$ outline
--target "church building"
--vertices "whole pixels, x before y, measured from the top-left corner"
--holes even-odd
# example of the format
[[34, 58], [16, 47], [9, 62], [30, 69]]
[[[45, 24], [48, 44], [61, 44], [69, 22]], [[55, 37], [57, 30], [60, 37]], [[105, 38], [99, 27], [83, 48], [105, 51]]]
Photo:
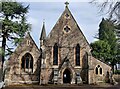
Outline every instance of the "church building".
[[6, 84], [10, 85], [17, 84], [31, 84], [37, 83], [41, 85], [44, 84], [84, 84], [84, 83], [88, 84], [92, 84], [100, 82], [104, 82], [107, 72], [109, 72], [111, 68], [110, 66], [99, 60], [93, 57], [91, 53], [91, 48], [89, 44], [81, 30], [77, 23], [68, 7], [68, 3], [66, 1], [65, 5], [66, 3], [65, 9], [60, 17], [51, 31], [47, 37], [46, 34], [45, 23], [43, 23], [43, 25], [40, 37], [40, 48], [38, 48], [31, 36], [29, 32], [21, 43], [18, 46], [14, 52], [10, 57], [8, 60], [8, 68], [6, 72], [5, 79]]

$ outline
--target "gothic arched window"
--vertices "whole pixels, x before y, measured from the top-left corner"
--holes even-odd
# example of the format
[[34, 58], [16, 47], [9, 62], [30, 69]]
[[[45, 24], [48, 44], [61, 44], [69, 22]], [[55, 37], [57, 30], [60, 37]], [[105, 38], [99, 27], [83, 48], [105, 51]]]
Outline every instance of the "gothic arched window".
[[53, 65], [58, 65], [58, 46], [56, 42], [53, 48]]
[[96, 74], [98, 74], [98, 68], [96, 66], [95, 72], [96, 70]]
[[102, 67], [99, 65], [97, 65], [95, 69], [95, 74], [98, 75], [98, 74], [102, 75]]
[[75, 50], [75, 55], [76, 61], [75, 59], [76, 66], [80, 66], [80, 45], [78, 43]]
[[102, 76], [102, 68], [100, 68], [100, 73]]
[[24, 69], [24, 71], [33, 72], [33, 58], [31, 54], [30, 53], [26, 53], [22, 58], [21, 63], [21, 69]]

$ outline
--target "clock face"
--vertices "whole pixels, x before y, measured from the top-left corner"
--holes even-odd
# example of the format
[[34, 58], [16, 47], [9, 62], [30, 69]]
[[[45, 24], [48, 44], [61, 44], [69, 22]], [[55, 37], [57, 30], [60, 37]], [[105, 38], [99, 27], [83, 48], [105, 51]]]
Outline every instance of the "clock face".
[[67, 33], [70, 32], [70, 27], [67, 25], [66, 25], [63, 30]]

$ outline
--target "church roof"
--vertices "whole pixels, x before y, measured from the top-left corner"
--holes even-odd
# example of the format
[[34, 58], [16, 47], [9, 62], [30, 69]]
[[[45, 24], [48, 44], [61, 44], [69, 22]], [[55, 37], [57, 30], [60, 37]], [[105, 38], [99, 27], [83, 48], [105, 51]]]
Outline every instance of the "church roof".
[[69, 13], [72, 18], [80, 31], [84, 37], [86, 41], [88, 44], [89, 46], [89, 43], [81, 30], [76, 21], [68, 7], [68, 6], [67, 4], [64, 12], [65, 13]]
[[[33, 46], [35, 46], [35, 49], [38, 50], [40, 52], [40, 51], [38, 47], [35, 42], [31, 36], [29, 32], [26, 34], [25, 38], [22, 41], [17, 47], [10, 57], [10, 56], [9, 61], [12, 57], [14, 58], [14, 55], [16, 55], [16, 56], [20, 55], [21, 52], [26, 51], [32, 49]], [[27, 40], [29, 40], [31, 44], [32, 43], [32, 45], [27, 47], [27, 45], [28, 43]], [[26, 46], [26, 47], [25, 46]], [[25, 49], [26, 48], [26, 49]], [[14, 61], [14, 60], [13, 60]]]
[[[62, 31], [63, 26], [68, 25], [70, 25], [72, 30], [74, 30], [78, 29], [81, 34], [82, 35], [84, 40], [85, 40], [88, 45], [89, 45], [89, 43], [81, 30], [77, 23], [70, 10], [69, 9], [68, 4], [70, 3], [66, 2], [65, 5], [66, 3], [65, 9], [60, 17], [55, 25], [50, 33], [49, 34], [47, 38], [49, 38], [52, 33], [52, 30], [54, 33], [56, 29], [57, 30], [61, 30]], [[69, 17], [70, 17], [70, 18], [69, 19]], [[67, 20], [66, 21], [66, 19], [67, 19]], [[74, 28], [73, 29], [73, 27], [74, 27]], [[69, 29], [68, 28], [68, 30], [69, 30]], [[59, 32], [58, 31], [58, 33], [59, 33]], [[54, 31], [53, 31], [53, 30], [54, 30]]]
[[24, 39], [29, 38], [30, 38], [38, 50], [39, 50], [39, 49], [35, 42], [30, 34], [30, 33], [29, 31]]

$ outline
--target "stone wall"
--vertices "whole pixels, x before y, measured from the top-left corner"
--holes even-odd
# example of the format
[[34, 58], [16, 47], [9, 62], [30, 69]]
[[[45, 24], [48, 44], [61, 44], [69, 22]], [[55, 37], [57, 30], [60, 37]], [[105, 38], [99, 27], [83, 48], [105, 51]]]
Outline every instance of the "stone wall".
[[117, 83], [118, 81], [120, 84], [120, 74], [114, 74], [113, 76]]
[[[89, 53], [90, 49], [90, 47], [85, 37], [81, 31], [81, 30], [76, 22], [68, 8], [65, 8], [64, 12], [63, 13], [50, 33], [46, 38], [43, 45], [41, 47], [42, 50], [44, 55], [43, 56], [42, 60], [44, 64], [40, 64], [45, 66], [43, 67], [45, 68], [41, 69], [41, 76], [44, 76], [43, 80], [44, 78], [47, 84], [50, 81], [48, 81], [53, 69], [58, 69], [59, 71], [59, 76], [58, 81], [61, 83], [63, 83], [63, 73], [65, 69], [66, 68], [70, 69], [70, 70], [72, 74], [72, 79], [71, 83], [75, 83], [75, 81], [76, 73], [77, 73], [81, 74], [82, 78], [84, 81], [88, 81], [88, 69], [87, 71], [88, 63], [88, 59], [86, 55], [88, 55], [85, 53]], [[58, 65], [53, 65], [53, 48], [55, 44], [56, 42], [58, 46]], [[80, 66], [76, 66], [75, 61], [75, 48], [77, 45], [78, 43], [80, 46]], [[69, 32], [65, 32], [63, 28], [67, 26], [68, 26], [70, 31]], [[69, 18], [65, 18], [66, 14], [69, 14]], [[44, 77], [45, 72], [48, 74], [45, 76]], [[64, 62], [67, 60], [68, 60], [68, 62]], [[45, 70], [46, 68], [46, 71]]]
[[[5, 80], [9, 85], [12, 84], [12, 85], [15, 84], [24, 83], [39, 82], [40, 70], [40, 62], [39, 58], [40, 56], [40, 52], [33, 40], [30, 35], [31, 34], [27, 34], [27, 35], [16, 49], [13, 54], [12, 54], [8, 60], [9, 60], [8, 67], [7, 71], [6, 72]], [[24, 72], [22, 69], [22, 60], [23, 56], [27, 53], [31, 54], [31, 55], [33, 58], [33, 72], [30, 72], [26, 70]]]
[[[91, 57], [91, 65], [90, 69], [89, 73], [90, 71], [89, 77], [90, 75], [89, 80], [92, 79], [93, 81], [92, 82], [94, 83], [105, 82], [105, 79], [107, 72], [110, 72], [111, 68], [110, 66], [99, 60], [94, 58], [95, 57]], [[98, 74], [96, 74], [96, 68], [99, 64], [102, 69], [102, 74], [100, 74], [100, 70], [98, 70]]]

